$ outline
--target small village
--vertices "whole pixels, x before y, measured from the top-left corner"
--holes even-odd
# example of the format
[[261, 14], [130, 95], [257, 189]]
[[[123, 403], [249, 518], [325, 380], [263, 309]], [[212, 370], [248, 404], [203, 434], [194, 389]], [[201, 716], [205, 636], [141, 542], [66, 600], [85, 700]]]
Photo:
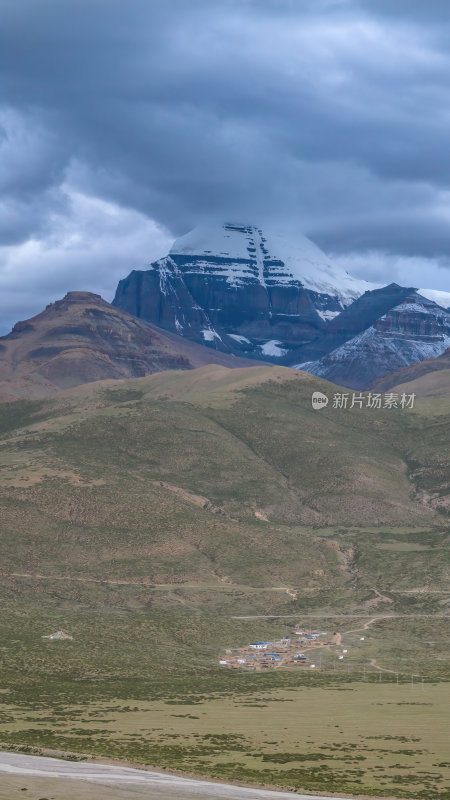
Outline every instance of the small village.
[[[313, 669], [322, 667], [322, 648], [330, 648], [335, 647], [341, 643], [341, 635], [336, 632], [332, 633], [311, 631], [298, 626], [280, 640], [251, 643], [239, 648], [227, 649], [219, 656], [219, 665], [225, 668], [252, 671], [275, 669], [282, 666], [299, 667]], [[344, 657], [339, 655], [340, 660]]]

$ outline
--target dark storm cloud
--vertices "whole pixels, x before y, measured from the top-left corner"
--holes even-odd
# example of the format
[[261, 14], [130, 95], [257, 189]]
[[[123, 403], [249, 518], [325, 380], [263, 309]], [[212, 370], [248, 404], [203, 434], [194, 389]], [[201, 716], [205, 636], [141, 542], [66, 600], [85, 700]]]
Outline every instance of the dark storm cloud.
[[[209, 215], [265, 221], [288, 217], [300, 221], [298, 226], [334, 252], [349, 253], [378, 250], [384, 253], [389, 278], [389, 254], [444, 259], [450, 253], [449, 56], [450, 9], [447, 2], [363, 0], [126, 0], [3, 0], [0, 36], [1, 111], [0, 120], [0, 235], [4, 248], [3, 277], [19, 267], [26, 247], [32, 261], [29, 242], [40, 242], [41, 256], [34, 264], [42, 276], [45, 272], [44, 251], [59, 254], [64, 280], [79, 279], [70, 259], [77, 225], [84, 255], [95, 253], [96, 228], [74, 212], [73, 197], [100, 198], [110, 204], [94, 214], [97, 226], [109, 207], [130, 224], [129, 257], [124, 253], [123, 274], [132, 266], [140, 245], [146, 249], [139, 261], [154, 255], [171, 234], [155, 233], [154, 221], [177, 235]], [[102, 237], [106, 264], [109, 239]]]

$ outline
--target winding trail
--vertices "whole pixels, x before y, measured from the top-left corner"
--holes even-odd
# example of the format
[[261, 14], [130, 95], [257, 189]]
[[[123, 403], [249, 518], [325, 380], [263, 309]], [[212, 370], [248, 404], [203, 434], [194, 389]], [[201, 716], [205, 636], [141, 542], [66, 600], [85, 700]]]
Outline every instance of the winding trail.
[[385, 619], [389, 619], [393, 615], [377, 615], [372, 618], [363, 624], [363, 626], [355, 629], [351, 629], [346, 631], [344, 631], [342, 635], [345, 635], [351, 633], [365, 631], [374, 623], [380, 620]]
[[[240, 585], [234, 584], [228, 576], [220, 576], [215, 572], [212, 573], [219, 583], [217, 586], [205, 584], [191, 583], [178, 583], [156, 584], [149, 580], [137, 580], [98, 578], [87, 576], [78, 576], [44, 575], [36, 573], [16, 573], [18, 572], [4, 573], [0, 573], [4, 577], [29, 579], [39, 581], [55, 581], [89, 583], [110, 585], [143, 586], [151, 590], [165, 589], [169, 590], [190, 589], [200, 590], [205, 589], [209, 591], [216, 589], [223, 589], [224, 584], [232, 592], [240, 589]], [[273, 591], [285, 593], [294, 600], [297, 600], [298, 592], [285, 586], [278, 587], [248, 587], [251, 591], [256, 593]]]
[[381, 672], [385, 672], [393, 674], [397, 674], [397, 671], [395, 670], [390, 669], [381, 667], [376, 663], [376, 659], [372, 658], [369, 663], [370, 665], [371, 666]]

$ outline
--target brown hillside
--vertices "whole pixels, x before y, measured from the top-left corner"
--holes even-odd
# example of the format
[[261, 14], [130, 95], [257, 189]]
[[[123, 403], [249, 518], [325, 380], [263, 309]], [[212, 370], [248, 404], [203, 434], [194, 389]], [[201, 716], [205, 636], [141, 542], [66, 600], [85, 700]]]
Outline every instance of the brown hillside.
[[31, 319], [17, 323], [10, 334], [0, 338], [0, 400], [43, 397], [86, 383], [99, 380], [133, 378], [167, 370], [187, 370], [213, 363], [230, 367], [246, 366], [253, 363], [185, 340], [177, 335], [165, 332], [109, 304], [98, 295], [87, 292], [69, 292], [63, 299], [47, 306], [45, 310]]
[[406, 392], [405, 383], [408, 387], [408, 391], [414, 391], [421, 396], [448, 396], [450, 392], [450, 347], [441, 356], [412, 364], [389, 374], [373, 384], [371, 388], [381, 392], [401, 387]]

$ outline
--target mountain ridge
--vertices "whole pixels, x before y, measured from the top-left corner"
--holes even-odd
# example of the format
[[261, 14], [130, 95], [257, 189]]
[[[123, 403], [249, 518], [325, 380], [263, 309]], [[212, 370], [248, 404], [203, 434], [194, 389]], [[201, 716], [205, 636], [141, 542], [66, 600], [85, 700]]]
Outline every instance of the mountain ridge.
[[437, 357], [412, 364], [389, 374], [374, 383], [370, 388], [376, 391], [384, 391], [408, 387], [413, 391], [419, 392], [421, 396], [448, 396], [450, 389], [450, 347], [444, 353]]
[[300, 363], [297, 367], [339, 384], [353, 389], [365, 389], [374, 384], [384, 376], [410, 364], [441, 355], [450, 345], [450, 313], [417, 292], [407, 290], [400, 302], [351, 339], [347, 339], [344, 343], [315, 362]]
[[137, 377], [168, 369], [190, 369], [214, 362], [232, 367], [248, 365], [252, 362], [211, 350], [157, 328], [114, 307], [99, 296], [88, 292], [69, 292], [63, 299], [50, 304], [36, 316], [16, 324], [11, 332], [0, 339], [0, 399], [11, 400], [23, 397], [41, 397], [91, 381]]
[[[167, 256], [152, 263], [144, 270], [135, 270], [119, 282], [113, 304], [164, 329], [216, 350], [258, 360], [315, 370], [339, 384], [362, 388], [391, 370], [431, 355], [437, 355], [445, 349], [445, 339], [433, 349], [422, 316], [433, 307], [435, 318], [446, 316], [445, 305], [450, 306], [450, 293], [399, 286], [394, 283], [382, 286], [357, 279], [335, 264], [310, 240], [298, 233], [268, 231], [256, 225], [226, 223], [199, 226], [175, 241]], [[410, 298], [409, 325], [415, 345], [405, 346], [400, 341], [402, 322], [392, 310]], [[387, 324], [391, 326], [392, 344], [382, 353], [374, 333]], [[350, 349], [358, 353], [351, 381], [344, 370]], [[327, 371], [327, 357], [335, 364], [342, 358], [342, 369]], [[372, 371], [366, 367], [372, 358], [375, 367]], [[385, 358], [385, 369], [380, 363]]]
[[257, 226], [228, 223], [214, 226], [201, 226], [176, 240], [167, 256], [154, 263], [145, 271], [134, 270], [120, 282], [112, 305], [90, 292], [71, 292], [31, 319], [16, 323], [11, 333], [0, 339], [0, 399], [11, 400], [19, 397], [46, 396], [79, 383], [132, 377], [169, 369], [191, 369], [211, 362], [232, 367], [268, 363], [308, 370], [339, 385], [361, 390], [383, 376], [411, 363], [440, 355], [450, 343], [450, 310], [445, 310], [446, 293], [392, 284], [381, 287], [356, 279], [336, 265], [310, 239], [291, 232], [267, 232]]

